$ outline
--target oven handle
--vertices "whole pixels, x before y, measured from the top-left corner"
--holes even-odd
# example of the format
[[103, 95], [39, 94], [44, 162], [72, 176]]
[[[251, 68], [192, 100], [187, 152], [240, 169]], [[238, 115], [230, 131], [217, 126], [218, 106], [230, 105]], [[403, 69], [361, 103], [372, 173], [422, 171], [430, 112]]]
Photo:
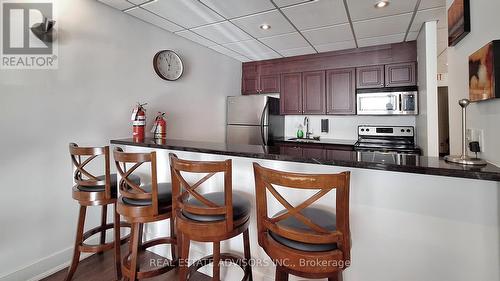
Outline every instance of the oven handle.
[[399, 97], [399, 112], [403, 112], [402, 103], [403, 96], [400, 92]]

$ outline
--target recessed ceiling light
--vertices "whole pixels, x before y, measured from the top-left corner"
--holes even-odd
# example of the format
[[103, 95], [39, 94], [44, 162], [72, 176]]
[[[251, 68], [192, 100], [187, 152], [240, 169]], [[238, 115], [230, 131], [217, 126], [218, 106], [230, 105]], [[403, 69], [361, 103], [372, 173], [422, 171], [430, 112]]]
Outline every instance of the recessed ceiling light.
[[270, 28], [272, 27], [268, 24], [264, 24], [260, 25], [260, 28], [264, 30], [272, 29]]
[[385, 0], [381, 0], [383, 1], [380, 1], [375, 4], [375, 8], [383, 8], [388, 6], [389, 5], [389, 1]]

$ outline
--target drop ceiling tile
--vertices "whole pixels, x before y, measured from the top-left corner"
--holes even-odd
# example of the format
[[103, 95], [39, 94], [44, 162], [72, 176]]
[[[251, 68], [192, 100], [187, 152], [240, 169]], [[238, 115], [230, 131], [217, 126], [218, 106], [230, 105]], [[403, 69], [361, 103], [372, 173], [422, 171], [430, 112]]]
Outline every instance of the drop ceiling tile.
[[272, 53], [276, 53], [273, 50], [256, 40], [252, 39], [250, 40], [243, 41], [227, 44], [223, 46], [227, 48], [253, 59], [258, 57], [260, 55]]
[[127, 11], [127, 13], [144, 21], [159, 27], [166, 30], [173, 32], [182, 30], [183, 28], [175, 24], [156, 15], [142, 8], [137, 7], [131, 10]]
[[279, 53], [283, 56], [287, 57], [303, 55], [316, 53], [316, 51], [310, 46], [307, 47], [297, 48], [285, 50], [280, 50]]
[[376, 18], [405, 13], [413, 12], [417, 3], [417, 0], [400, 0], [390, 1], [390, 3], [387, 7], [383, 8], [375, 8], [375, 0], [347, 0], [348, 6], [352, 21], [357, 21]]
[[269, 53], [265, 53], [252, 57], [253, 60], [266, 60], [279, 58], [283, 57], [275, 52], [271, 52]]
[[431, 21], [438, 20], [438, 28], [445, 28], [447, 27], [446, 18], [447, 12], [445, 7], [440, 7], [442, 8], [436, 8], [424, 10], [419, 10], [416, 14], [410, 30], [413, 31], [419, 31], [423, 23]]
[[395, 34], [384, 36], [375, 37], [369, 38], [358, 39], [358, 46], [361, 47], [373, 46], [386, 44], [397, 43], [403, 42], [405, 35], [405, 33], [401, 33], [399, 34]]
[[367, 38], [384, 36], [396, 34], [405, 33], [409, 25], [412, 16], [412, 12], [407, 14], [404, 14], [363, 21], [355, 22], [353, 23], [355, 34], [357, 38]]
[[[268, 37], [276, 35], [294, 32], [295, 30], [291, 24], [282, 15], [277, 9], [270, 11], [248, 16], [242, 17], [236, 19], [230, 20], [235, 24], [253, 36], [257, 38]], [[271, 26], [271, 28], [266, 30], [261, 29], [260, 26], [263, 24], [267, 24]]]
[[176, 32], [175, 34], [180, 36], [197, 43], [204, 46], [210, 47], [218, 44], [209, 40], [191, 31], [187, 30], [183, 30], [183, 31]]
[[250, 61], [250, 59], [224, 47], [219, 45], [213, 45], [215, 46], [211, 46], [210, 48], [220, 53], [238, 60], [243, 62]]
[[319, 1], [309, 2], [281, 9], [284, 13], [293, 23], [299, 30], [303, 30], [327, 26], [339, 24], [348, 22], [346, 11], [342, 0], [317, 0]]
[[302, 34], [312, 43], [310, 44], [316, 45], [332, 43], [343, 41], [354, 40], [353, 35], [349, 24], [343, 24], [339, 25], [331, 26], [302, 31]]
[[224, 20], [223, 18], [216, 13], [197, 1], [187, 0], [158, 0], [143, 7], [185, 28], [191, 28]]
[[332, 43], [326, 44], [314, 45], [314, 46], [318, 52], [325, 52], [341, 50], [350, 49], [356, 48], [356, 45], [353, 39], [349, 41], [347, 41]]
[[420, 4], [418, 9], [426, 9], [440, 7], [446, 7], [446, 0], [421, 0]]
[[270, 10], [274, 9], [276, 7], [268, 0], [201, 0], [201, 2], [213, 9], [226, 18], [229, 19]]
[[225, 44], [240, 41], [251, 39], [251, 37], [240, 29], [228, 21], [212, 24], [192, 29], [190, 30], [204, 37], [216, 42], [220, 44]]
[[275, 3], [280, 7], [282, 7], [294, 5], [307, 2], [314, 1], [312, 0], [274, 0]]
[[284, 34], [270, 37], [262, 38], [259, 40], [268, 46], [279, 52], [279, 51], [283, 50], [292, 49], [310, 46], [308, 42], [297, 32], [293, 32], [295, 33]]
[[128, 2], [125, 0], [98, 0], [98, 1], [107, 5], [115, 8], [121, 10], [127, 9], [133, 7], [134, 5], [129, 2]]

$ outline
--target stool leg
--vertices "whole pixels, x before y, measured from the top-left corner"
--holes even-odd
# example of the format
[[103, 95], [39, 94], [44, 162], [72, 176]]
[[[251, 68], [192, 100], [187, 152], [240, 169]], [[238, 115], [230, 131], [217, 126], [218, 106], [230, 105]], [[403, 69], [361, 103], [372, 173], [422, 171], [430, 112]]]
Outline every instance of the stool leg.
[[177, 243], [173, 244], [171, 244], [171, 250], [172, 262], [175, 263], [178, 257], [178, 241], [176, 237], [176, 232], [175, 228], [174, 219], [172, 218], [170, 218], [170, 236], [172, 239], [176, 238]]
[[275, 281], [288, 281], [288, 273], [287, 273], [278, 266], [276, 268]]
[[214, 242], [213, 245], [213, 276], [212, 280], [215, 281], [220, 281], [220, 242]]
[[132, 226], [133, 231], [132, 236], [131, 250], [130, 273], [129, 280], [132, 281], [136, 281], [137, 279], [137, 273], [139, 270], [139, 265], [138, 261], [139, 255], [138, 250], [139, 252], [139, 242], [141, 239], [140, 234], [141, 230], [141, 224], [139, 223], [133, 223]]
[[143, 242], [144, 224], [143, 223], [139, 223], [139, 238], [138, 242], [139, 252], [141, 251], [141, 247]]
[[121, 251], [120, 246], [121, 248], [120, 235], [120, 216], [117, 212], [117, 205], [115, 202], [114, 207], [114, 247], [115, 269], [115, 274], [116, 280], [121, 280], [122, 276], [121, 265]]
[[187, 280], [187, 276], [189, 265], [188, 261], [189, 255], [190, 240], [185, 235], [181, 234], [179, 235], [181, 243], [180, 248], [180, 259], [179, 264], [180, 262], [179, 271], [179, 281], [185, 281]]
[[[107, 223], [107, 205], [102, 205], [101, 220], [101, 227], [105, 227]], [[102, 230], [100, 233], [100, 244], [102, 245], [106, 243], [106, 230]], [[101, 253], [103, 253], [102, 251]]]
[[252, 271], [250, 263], [251, 258], [250, 245], [249, 235], [249, 231], [247, 228], [243, 233], [244, 251], [244, 255], [246, 262], [246, 268], [245, 270], [248, 274], [248, 281], [252, 281], [253, 280]]
[[341, 281], [343, 280], [342, 276], [342, 272], [340, 272], [335, 275], [336, 276], [330, 277], [328, 279], [328, 281]]
[[65, 281], [67, 281], [71, 280], [77, 268], [79, 262], [80, 254], [80, 245], [82, 244], [85, 220], [86, 212], [86, 206], [84, 206], [80, 205], [79, 214], [77, 225], [76, 237], [75, 239], [73, 255], [71, 264], [68, 270], [68, 272], [66, 276]]

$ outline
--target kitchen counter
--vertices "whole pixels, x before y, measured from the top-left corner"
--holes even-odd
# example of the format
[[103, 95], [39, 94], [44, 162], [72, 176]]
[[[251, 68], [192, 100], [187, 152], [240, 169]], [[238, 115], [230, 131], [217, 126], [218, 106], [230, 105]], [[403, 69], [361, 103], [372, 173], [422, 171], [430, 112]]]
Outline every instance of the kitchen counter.
[[353, 145], [358, 141], [356, 140], [334, 139], [324, 138], [320, 138], [320, 140], [313, 140], [309, 141], [299, 140], [293, 140], [291, 139], [295, 137], [286, 137], [282, 138], [278, 138], [274, 140], [275, 142], [294, 143], [302, 144], [303, 143], [311, 144], [332, 145], [355, 146]]
[[252, 158], [294, 162], [367, 169], [442, 176], [460, 178], [466, 178], [493, 181], [500, 181], [500, 168], [494, 165], [490, 164], [480, 167], [466, 167], [459, 165], [448, 163], [439, 158], [408, 155], [401, 155], [397, 156], [384, 154], [373, 152], [360, 152], [340, 150], [329, 150], [329, 152], [319, 156], [310, 149], [304, 150], [300, 155], [287, 153], [287, 151], [282, 149], [278, 146], [266, 146], [233, 144], [167, 139], [160, 143], [152, 139], [148, 138], [141, 142], [135, 142], [131, 139], [125, 139], [111, 140], [111, 144], [183, 151]]

